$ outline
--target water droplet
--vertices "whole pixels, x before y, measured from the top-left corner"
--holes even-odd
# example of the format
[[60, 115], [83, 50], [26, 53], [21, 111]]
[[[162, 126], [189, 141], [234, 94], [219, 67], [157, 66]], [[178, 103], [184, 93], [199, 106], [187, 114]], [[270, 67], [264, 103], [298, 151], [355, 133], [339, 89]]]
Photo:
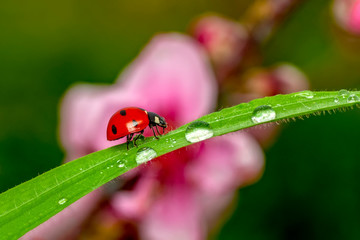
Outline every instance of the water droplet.
[[140, 164], [144, 163], [158, 156], [154, 149], [147, 147], [146, 147], [139, 150], [136, 155], [136, 161], [139, 165]]
[[109, 166], [112, 167], [113, 167], [113, 165]]
[[358, 102], [360, 100], [358, 96], [354, 94], [352, 94], [347, 98], [347, 102], [349, 103]]
[[79, 170], [82, 171], [84, 169], [80, 168]]
[[126, 165], [122, 163], [117, 166], [120, 168], [122, 168]]
[[339, 101], [340, 101], [338, 97], [335, 97], [334, 100], [335, 103], [339, 103]]
[[186, 130], [185, 135], [186, 140], [192, 143], [198, 142], [201, 141], [208, 139], [212, 137], [214, 133], [209, 123], [202, 121], [195, 121], [188, 126]]
[[345, 90], [346, 89], [341, 89], [340, 91], [339, 89], [338, 95], [342, 97], [342, 98], [346, 98], [349, 94], [349, 91]]
[[103, 174], [102, 170], [100, 173], [101, 174]]
[[64, 198], [61, 198], [58, 202], [58, 204], [62, 205], [66, 203], [68, 199]]
[[216, 116], [215, 119], [216, 123], [217, 122], [222, 118], [220, 116]]
[[308, 99], [312, 99], [314, 96], [313, 92], [309, 90], [305, 90], [305, 91], [300, 92], [295, 95], [296, 96], [298, 96], [303, 97]]
[[276, 115], [276, 112], [270, 106], [266, 105], [261, 105], [254, 109], [253, 113], [251, 118], [254, 123], [261, 123], [269, 121], [275, 119]]

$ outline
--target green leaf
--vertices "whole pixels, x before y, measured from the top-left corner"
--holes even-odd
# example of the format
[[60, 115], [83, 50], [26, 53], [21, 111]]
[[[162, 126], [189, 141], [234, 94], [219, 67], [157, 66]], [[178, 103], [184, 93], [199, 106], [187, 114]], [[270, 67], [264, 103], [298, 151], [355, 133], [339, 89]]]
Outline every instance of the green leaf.
[[139, 147], [133, 147], [127, 151], [126, 144], [119, 145], [93, 153], [53, 169], [35, 178], [17, 186], [5, 192], [0, 195], [0, 237], [7, 239], [17, 239], [30, 230], [34, 228], [79, 199], [102, 185], [124, 173], [154, 158], [199, 141], [268, 122], [272, 122], [316, 114], [331, 110], [348, 108], [360, 103], [359, 91], [351, 91], [342, 90], [335, 92], [316, 92], [306, 91], [285, 95], [280, 95], [258, 99], [206, 115], [163, 136], [157, 141], [153, 136], [139, 141]]

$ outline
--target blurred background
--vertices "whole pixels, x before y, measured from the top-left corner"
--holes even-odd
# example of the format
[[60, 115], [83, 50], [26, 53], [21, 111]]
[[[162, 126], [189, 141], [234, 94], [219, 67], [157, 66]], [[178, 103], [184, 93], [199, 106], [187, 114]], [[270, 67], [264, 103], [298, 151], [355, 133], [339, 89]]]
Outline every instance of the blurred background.
[[[21, 2], [4, 0], [0, 4], [0, 193], [61, 164], [64, 154], [59, 146], [57, 129], [59, 101], [66, 90], [74, 83], [80, 82], [95, 83], [112, 83], [122, 69], [131, 62], [154, 34], [169, 31], [191, 32], [191, 23], [201, 14], [213, 12], [234, 20], [250, 21], [249, 29], [266, 13], [265, 1], [233, 0], [167, 1], [163, 0], [147, 1], [81, 1], [65, 0], [56, 2], [39, 0]], [[360, 161], [358, 148], [360, 132], [360, 110], [356, 109], [351, 111], [307, 119], [280, 125], [282, 129], [275, 140], [265, 144], [266, 165], [263, 177], [256, 183], [241, 189], [237, 199], [228, 211], [229, 219], [211, 235], [213, 239], [290, 239], [360, 239]], [[293, 64], [306, 75], [313, 90], [360, 89], [360, 44], [359, 29], [348, 27], [346, 18], [354, 1], [300, 0], [275, 16], [275, 20], [259, 21], [254, 36], [258, 40], [256, 49], [250, 55], [248, 65], [266, 68], [282, 62]], [[219, 108], [233, 104], [233, 95], [227, 91], [233, 85], [229, 80], [221, 90]], [[267, 25], [269, 32], [258, 26]], [[274, 1], [279, 3], [293, 1]]]

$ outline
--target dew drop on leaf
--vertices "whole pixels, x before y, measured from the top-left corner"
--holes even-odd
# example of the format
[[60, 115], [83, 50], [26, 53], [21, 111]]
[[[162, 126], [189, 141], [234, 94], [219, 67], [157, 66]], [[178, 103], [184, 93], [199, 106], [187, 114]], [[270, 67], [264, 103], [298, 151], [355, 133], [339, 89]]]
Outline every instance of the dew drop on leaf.
[[209, 123], [202, 121], [197, 121], [190, 123], [186, 130], [185, 135], [186, 140], [191, 143], [199, 142], [210, 138], [214, 135], [214, 133]]
[[351, 103], [356, 102], [360, 100], [358, 96], [354, 94], [351, 94], [347, 99], [347, 103]]
[[138, 151], [136, 155], [136, 160], [137, 164], [141, 164], [151, 160], [152, 159], [158, 156], [154, 149], [147, 147], [146, 147], [139, 150]]
[[276, 115], [276, 113], [273, 108], [267, 105], [263, 105], [256, 107], [253, 112], [251, 118], [254, 123], [261, 123], [269, 121], [275, 119]]
[[67, 199], [65, 198], [61, 198], [58, 202], [59, 205], [62, 205], [66, 203], [67, 201]]
[[339, 89], [338, 95], [342, 97], [342, 98], [346, 98], [349, 94], [349, 91], [345, 90], [346, 89], [341, 89], [340, 91]]
[[305, 90], [305, 91], [300, 92], [295, 95], [296, 96], [303, 97], [308, 99], [312, 99], [314, 96], [313, 92], [309, 90]]

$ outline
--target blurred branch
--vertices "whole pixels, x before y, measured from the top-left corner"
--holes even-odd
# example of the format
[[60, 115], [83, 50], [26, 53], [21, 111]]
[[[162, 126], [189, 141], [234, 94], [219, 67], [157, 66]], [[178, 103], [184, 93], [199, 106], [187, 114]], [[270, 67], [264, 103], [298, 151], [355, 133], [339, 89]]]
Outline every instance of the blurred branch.
[[241, 21], [247, 28], [249, 32], [258, 43], [262, 43], [267, 40], [270, 36], [275, 30], [288, 16], [303, 0], [256, 0], [249, 8], [244, 15]]

